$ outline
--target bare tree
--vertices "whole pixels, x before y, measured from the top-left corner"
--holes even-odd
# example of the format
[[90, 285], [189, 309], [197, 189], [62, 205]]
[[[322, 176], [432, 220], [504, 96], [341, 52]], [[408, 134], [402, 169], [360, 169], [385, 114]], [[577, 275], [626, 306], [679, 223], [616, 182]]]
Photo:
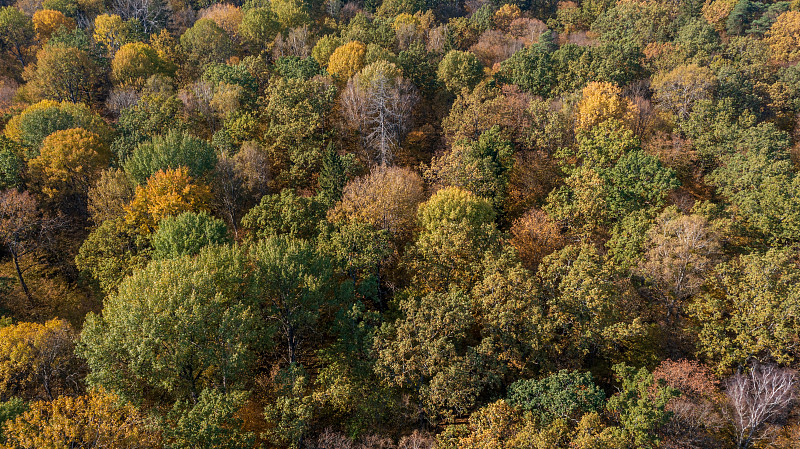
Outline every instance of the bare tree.
[[165, 20], [166, 10], [163, 0], [112, 0], [111, 5], [113, 12], [126, 20], [137, 18], [142, 24], [144, 33], [148, 34], [155, 30], [159, 24]]
[[748, 449], [754, 442], [767, 437], [769, 425], [785, 417], [793, 405], [797, 383], [796, 374], [791, 370], [778, 367], [774, 365], [755, 364], [749, 372], [743, 373], [738, 373], [728, 380], [726, 394], [730, 402], [729, 418], [733, 425], [735, 432], [734, 436], [737, 449]]
[[351, 78], [341, 98], [344, 115], [350, 125], [358, 130], [364, 141], [365, 146], [373, 151], [372, 158], [382, 166], [392, 163], [392, 151], [408, 131], [410, 126], [412, 109], [418, 100], [418, 94], [412, 83], [394, 72], [395, 67], [389, 63], [376, 66], [367, 76], [363, 72]]

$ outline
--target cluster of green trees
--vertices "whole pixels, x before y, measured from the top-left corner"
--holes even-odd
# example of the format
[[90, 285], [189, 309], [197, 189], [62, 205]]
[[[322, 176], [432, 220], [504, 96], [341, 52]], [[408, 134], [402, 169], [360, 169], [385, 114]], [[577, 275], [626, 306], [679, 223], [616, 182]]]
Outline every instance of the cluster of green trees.
[[800, 151], [800, 2], [765, 0], [362, 0], [252, 0], [223, 3], [212, 0], [0, 0], [0, 421], [0, 444], [10, 448], [534, 448], [794, 448], [800, 433], [795, 369], [800, 355]]

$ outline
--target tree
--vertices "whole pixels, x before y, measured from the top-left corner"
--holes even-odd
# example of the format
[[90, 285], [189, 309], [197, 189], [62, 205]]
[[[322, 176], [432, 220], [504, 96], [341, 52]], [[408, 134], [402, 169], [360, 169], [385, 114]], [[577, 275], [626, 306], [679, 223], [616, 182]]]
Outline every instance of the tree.
[[196, 183], [184, 167], [176, 169], [159, 170], [150, 177], [145, 186], [137, 186], [133, 200], [126, 208], [126, 222], [138, 228], [145, 234], [152, 232], [163, 218], [189, 211], [197, 211], [206, 209], [209, 202], [210, 194], [209, 188], [201, 183]]
[[270, 7], [260, 7], [246, 10], [238, 29], [238, 33], [247, 44], [253, 49], [260, 48], [263, 43], [273, 41], [280, 30], [280, 24], [277, 17]]
[[166, 22], [166, 4], [161, 0], [112, 0], [110, 8], [113, 13], [118, 15], [124, 20], [136, 19], [142, 26], [144, 33], [148, 35], [154, 32]]
[[771, 249], [764, 254], [754, 253], [717, 265], [715, 275], [708, 283], [707, 292], [696, 298], [689, 311], [699, 324], [698, 345], [701, 352], [717, 363], [718, 371], [745, 364], [750, 360], [773, 360], [784, 363], [794, 360], [797, 355], [797, 340], [794, 333], [798, 325], [793, 310], [800, 306], [800, 296], [796, 284], [800, 273], [792, 256], [784, 250]]
[[80, 127], [61, 131], [57, 131], [47, 137], [42, 143], [39, 155], [28, 162], [32, 178], [38, 182], [44, 193], [51, 197], [77, 195], [80, 199], [79, 204], [85, 204], [82, 199], [96, 180], [100, 177], [101, 171], [108, 166], [110, 159], [110, 151], [104, 142], [95, 134]]
[[21, 174], [24, 164], [19, 155], [21, 148], [12, 141], [0, 135], [0, 190], [4, 190], [15, 187], [20, 183], [21, 178]]
[[162, 136], [155, 136], [150, 140], [139, 144], [130, 156], [125, 161], [123, 166], [127, 175], [138, 185], [144, 184], [155, 172], [184, 167], [193, 178], [199, 178], [214, 169], [217, 162], [217, 157], [214, 148], [206, 141], [193, 136], [188, 133], [174, 130]]
[[20, 70], [27, 62], [28, 48], [32, 45], [36, 33], [33, 24], [32, 20], [16, 7], [10, 6], [4, 6], [0, 8], [0, 49], [12, 55], [20, 65]]
[[248, 211], [242, 220], [242, 226], [252, 231], [254, 239], [262, 239], [280, 235], [288, 236], [292, 238], [311, 239], [317, 235], [318, 229], [325, 218], [325, 208], [316, 197], [303, 197], [289, 189], [284, 189], [278, 194], [266, 195], [261, 199], [260, 203]]
[[471, 409], [484, 386], [492, 380], [474, 374], [478, 369], [480, 362], [471, 345], [466, 345], [466, 333], [473, 321], [470, 311], [468, 296], [455, 288], [444, 292], [434, 292], [418, 296], [403, 295], [398, 304], [401, 317], [390, 326], [384, 327], [376, 341], [378, 356], [377, 372], [389, 383], [411, 390], [420, 400], [422, 417], [435, 422], [442, 415], [462, 414]]
[[223, 221], [212, 217], [206, 213], [185, 212], [179, 215], [167, 217], [161, 220], [158, 226], [158, 230], [151, 236], [154, 260], [173, 259], [187, 255], [197, 255], [203, 247], [210, 245], [221, 245], [231, 243], [227, 228]]
[[396, 242], [402, 242], [409, 237], [414, 226], [414, 219], [418, 205], [424, 200], [424, 187], [421, 177], [409, 169], [398, 167], [375, 167], [369, 175], [352, 180], [344, 188], [341, 200], [330, 213], [334, 221], [341, 217], [353, 223], [369, 223], [377, 229], [385, 230], [394, 236]]
[[142, 86], [150, 76], [159, 73], [165, 73], [169, 72], [166, 62], [161, 59], [157, 53], [150, 45], [140, 42], [133, 42], [122, 45], [115, 54], [111, 64], [111, 76], [119, 85]]
[[161, 447], [158, 433], [154, 428], [154, 423], [132, 405], [121, 404], [119, 397], [100, 389], [95, 389], [85, 395], [75, 397], [62, 396], [51, 402], [38, 401], [31, 404], [30, 409], [14, 420], [6, 424], [7, 447], [12, 449], [59, 448], [66, 445], [91, 449], [99, 449], [111, 447], [122, 449], [144, 449]]
[[683, 315], [683, 302], [696, 293], [704, 283], [706, 275], [712, 270], [713, 261], [720, 248], [719, 238], [713, 231], [705, 218], [698, 215], [681, 215], [672, 208], [668, 208], [656, 218], [656, 222], [647, 233], [647, 242], [645, 246], [644, 260], [640, 263], [640, 269], [655, 285], [657, 294], [665, 301], [668, 319], [672, 322]]
[[504, 211], [508, 194], [509, 176], [514, 164], [514, 149], [512, 144], [501, 131], [499, 126], [495, 126], [481, 134], [477, 141], [458, 141], [447, 155], [432, 159], [430, 170], [425, 173], [433, 185], [460, 187], [490, 201], [496, 210]]
[[135, 190], [135, 186], [126, 175], [123, 171], [117, 168], [110, 168], [102, 172], [96, 182], [88, 191], [88, 212], [93, 222], [98, 225], [110, 219], [124, 217], [125, 213], [125, 206], [132, 200]]
[[30, 158], [35, 157], [43, 140], [54, 132], [74, 128], [81, 128], [96, 134], [106, 143], [110, 143], [112, 131], [102, 118], [92, 113], [86, 105], [67, 102], [60, 103], [50, 100], [43, 100], [26, 108], [19, 114], [11, 118], [7, 124], [4, 131], [6, 137], [23, 145], [27, 151], [26, 157]]
[[325, 308], [334, 300], [331, 262], [321, 255], [311, 243], [285, 236], [277, 236], [262, 240], [253, 247], [250, 254], [255, 267], [252, 296], [259, 301], [266, 319], [285, 343], [285, 361], [291, 366], [298, 363], [303, 344]]
[[545, 212], [537, 209], [531, 209], [513, 222], [511, 229], [511, 237], [510, 242], [518, 252], [522, 262], [529, 269], [535, 271], [541, 261], [548, 255], [562, 248], [566, 244], [560, 230]]
[[578, 129], [589, 130], [606, 121], [613, 119], [625, 123], [631, 123], [636, 113], [636, 108], [630, 100], [623, 97], [620, 88], [608, 82], [590, 82], [583, 90], [577, 113], [577, 123]]
[[96, 42], [104, 46], [108, 55], [113, 57], [118, 50], [124, 45], [130, 42], [136, 38], [136, 24], [133, 18], [125, 21], [118, 15], [114, 14], [101, 14], [96, 17], [94, 23], [94, 30], [93, 37]]
[[122, 281], [136, 270], [144, 267], [150, 259], [150, 243], [134, 224], [126, 223], [124, 216], [110, 218], [104, 221], [96, 228], [92, 230], [82, 243], [75, 258], [75, 266], [87, 278], [96, 282], [101, 291], [107, 294], [114, 292]]
[[426, 202], [420, 205], [417, 214], [417, 220], [420, 231], [416, 241], [406, 254], [408, 267], [412, 274], [413, 284], [422, 291], [446, 291], [449, 285], [466, 290], [471, 289], [480, 277], [480, 265], [486, 252], [497, 249], [499, 235], [494, 223], [496, 214], [490, 203], [472, 193], [456, 187], [449, 187], [439, 191]]
[[399, 70], [394, 64], [383, 61], [378, 61], [365, 67], [356, 75], [350, 79], [340, 98], [346, 118], [360, 133], [364, 142], [373, 150], [369, 159], [384, 165], [392, 163], [392, 153], [407, 132], [410, 127], [412, 109], [419, 98], [417, 92], [410, 82], [401, 76]]
[[21, 268], [20, 259], [24, 256], [34, 251], [43, 245], [48, 232], [56, 225], [55, 221], [44, 217], [38, 209], [36, 201], [27, 191], [21, 193], [14, 189], [10, 189], [0, 192], [0, 241], [6, 247], [12, 258], [17, 278], [29, 302], [33, 305], [35, 301], [23, 276], [25, 269]]
[[315, 175], [318, 173], [329, 132], [328, 117], [334, 103], [335, 89], [318, 80], [274, 78], [270, 81], [266, 94], [267, 102], [262, 111], [264, 122], [268, 124], [264, 135], [268, 152], [272, 159], [273, 167], [280, 171], [276, 175], [279, 186], [301, 187], [314, 185]]
[[512, 56], [501, 63], [501, 75], [509, 82], [516, 85], [523, 91], [548, 98], [555, 81], [554, 65], [550, 50], [544, 46], [537, 43], [516, 51]]
[[57, 43], [58, 44], [47, 45], [37, 53], [37, 61], [36, 68], [28, 80], [41, 98], [77, 103], [84, 102], [88, 103], [97, 98], [98, 94], [97, 88], [100, 81], [100, 68], [86, 52], [73, 46]]
[[669, 400], [680, 393], [665, 385], [663, 381], [658, 381], [645, 368], [637, 369], [622, 364], [614, 365], [615, 376], [621, 384], [620, 391], [609, 399], [606, 406], [609, 411], [615, 414], [621, 426], [623, 436], [633, 447], [644, 448], [659, 448], [660, 440], [656, 431], [666, 424], [672, 414], [665, 409]]
[[601, 410], [605, 403], [605, 393], [595, 384], [591, 373], [570, 372], [564, 369], [540, 380], [532, 379], [520, 380], [510, 385], [508, 390], [507, 401], [510, 405], [524, 410], [534, 412], [539, 418], [542, 426], [546, 426], [558, 419], [575, 421], [584, 414]]
[[713, 72], [706, 67], [701, 67], [695, 64], [680, 66], [667, 73], [661, 74], [654, 79], [652, 85], [657, 100], [662, 107], [683, 119], [687, 118], [694, 105], [698, 101], [711, 98], [717, 85], [717, 79]]
[[213, 21], [209, 19], [199, 19], [194, 25], [181, 35], [180, 40], [180, 44], [182, 49], [196, 67], [202, 68], [211, 63], [222, 63], [235, 54], [235, 46], [228, 34]]
[[135, 402], [149, 399], [170, 407], [183, 400], [197, 405], [205, 388], [225, 394], [233, 393], [242, 385], [252, 365], [255, 346], [261, 338], [256, 306], [247, 291], [247, 274], [241, 249], [229, 246], [206, 248], [197, 257], [185, 256], [180, 258], [153, 262], [124, 280], [116, 292], [107, 297], [101, 314], [89, 314], [81, 336], [79, 354], [86, 359], [91, 371], [87, 379], [90, 385], [103, 387]]
[[27, 400], [41, 399], [51, 401], [60, 396], [81, 392], [81, 379], [84, 374], [84, 365], [73, 353], [77, 334], [67, 322], [57, 319], [52, 319], [43, 324], [25, 322], [0, 328], [0, 384], [1, 395], [6, 400], [12, 397], [20, 397]]
[[439, 64], [437, 72], [437, 77], [446, 87], [452, 94], [459, 94], [465, 89], [471, 89], [483, 79], [483, 68], [476, 56], [472, 53], [455, 50], [451, 50], [445, 56]]
[[309, 15], [303, 3], [296, 0], [277, 0], [271, 3], [271, 7], [277, 16], [278, 20], [284, 28], [293, 28], [304, 25], [310, 21]]
[[627, 356], [624, 349], [637, 347], [648, 333], [648, 329], [637, 312], [641, 307], [624, 283], [618, 282], [614, 267], [590, 244], [568, 246], [546, 257], [541, 263], [537, 274], [540, 284], [545, 313], [543, 333], [546, 339], [543, 345], [558, 366], [575, 369], [602, 357], [623, 358]]
[[800, 55], [797, 50], [800, 40], [797, 35], [800, 34], [800, 11], [787, 11], [777, 17], [777, 18], [765, 35], [765, 40], [769, 44], [772, 58], [780, 63], [792, 63], [797, 61]]
[[54, 33], [58, 31], [63, 27], [69, 31], [76, 27], [75, 21], [65, 16], [62, 12], [48, 9], [37, 10], [32, 17], [38, 40], [43, 43], [47, 42]]
[[337, 48], [330, 56], [327, 62], [327, 71], [333, 76], [343, 81], [347, 80], [360, 71], [363, 67], [365, 63], [365, 56], [367, 48], [364, 44], [358, 41], [352, 41]]
[[728, 379], [725, 393], [730, 402], [731, 412], [730, 418], [735, 430], [734, 439], [737, 449], [748, 449], [761, 438], [765, 436], [762, 431], [765, 425], [782, 418], [788, 413], [796, 397], [797, 379], [795, 373], [787, 369], [771, 365], [755, 364], [751, 369], [744, 373], [740, 372]]

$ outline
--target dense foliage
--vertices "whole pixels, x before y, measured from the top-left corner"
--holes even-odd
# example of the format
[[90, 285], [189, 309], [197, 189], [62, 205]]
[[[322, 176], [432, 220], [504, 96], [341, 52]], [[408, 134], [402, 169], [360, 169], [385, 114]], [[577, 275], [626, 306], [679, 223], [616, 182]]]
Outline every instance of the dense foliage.
[[12, 448], [325, 448], [482, 449], [795, 448], [800, 434], [800, 253], [800, 1], [768, 0], [150, 0], [1, 0], [0, 5], [0, 446]]

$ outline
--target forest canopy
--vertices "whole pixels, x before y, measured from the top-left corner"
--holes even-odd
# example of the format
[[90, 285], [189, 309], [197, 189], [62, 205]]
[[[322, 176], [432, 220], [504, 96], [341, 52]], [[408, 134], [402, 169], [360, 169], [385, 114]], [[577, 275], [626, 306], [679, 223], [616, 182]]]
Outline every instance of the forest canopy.
[[796, 449], [800, 427], [800, 0], [0, 0], [0, 446], [15, 449], [65, 448], [520, 449], [565, 448]]

